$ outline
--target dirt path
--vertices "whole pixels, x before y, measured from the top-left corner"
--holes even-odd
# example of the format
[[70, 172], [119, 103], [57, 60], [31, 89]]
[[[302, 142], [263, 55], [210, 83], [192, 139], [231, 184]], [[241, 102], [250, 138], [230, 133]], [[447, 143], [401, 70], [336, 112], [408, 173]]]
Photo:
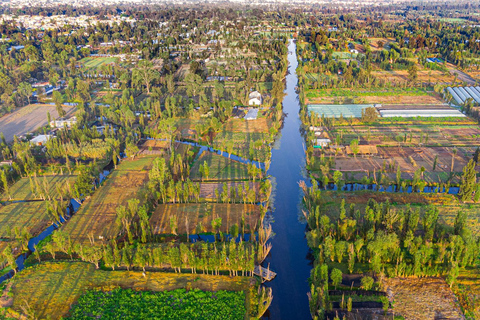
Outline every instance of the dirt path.
[[470, 86], [475, 85], [476, 81], [476, 80], [469, 75], [455, 68], [455, 66], [450, 64], [447, 64], [448, 69], [450, 73], [450, 74], [455, 75], [456, 73], [458, 81], [459, 80], [465, 82]]

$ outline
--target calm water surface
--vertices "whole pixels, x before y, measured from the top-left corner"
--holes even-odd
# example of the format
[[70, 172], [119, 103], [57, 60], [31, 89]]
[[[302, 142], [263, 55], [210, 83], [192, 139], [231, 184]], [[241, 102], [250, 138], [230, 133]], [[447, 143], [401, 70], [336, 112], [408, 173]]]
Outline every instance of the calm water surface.
[[284, 125], [272, 151], [272, 161], [268, 173], [272, 178], [274, 189], [272, 199], [273, 209], [270, 217], [273, 221], [272, 227], [275, 235], [271, 241], [273, 246], [270, 254], [263, 264], [266, 267], [269, 263], [271, 269], [277, 273], [277, 277], [266, 285], [273, 289], [273, 301], [265, 316], [271, 319], [312, 319], [309, 310], [307, 294], [309, 290], [308, 279], [311, 267], [309, 258], [309, 251], [305, 237], [305, 225], [301, 208], [302, 192], [298, 185], [299, 180], [304, 180], [308, 183], [305, 168], [305, 156], [303, 140], [300, 132], [301, 122], [299, 118], [300, 104], [295, 90], [298, 80], [296, 75], [297, 61], [296, 56], [295, 43], [290, 39], [288, 56], [289, 64], [289, 73], [286, 78], [286, 96], [283, 102], [283, 108], [286, 115]]

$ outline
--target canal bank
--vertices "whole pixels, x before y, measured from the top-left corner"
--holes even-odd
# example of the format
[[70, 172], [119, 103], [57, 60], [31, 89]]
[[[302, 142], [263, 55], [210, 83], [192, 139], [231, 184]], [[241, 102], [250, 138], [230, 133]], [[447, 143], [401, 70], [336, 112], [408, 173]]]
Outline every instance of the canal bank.
[[299, 117], [300, 103], [295, 89], [298, 81], [296, 70], [298, 64], [296, 54], [296, 44], [290, 39], [288, 47], [289, 72], [286, 78], [286, 88], [283, 103], [283, 109], [285, 116], [283, 127], [275, 142], [272, 152], [271, 164], [268, 173], [272, 178], [273, 191], [271, 204], [273, 209], [268, 217], [272, 222], [272, 228], [275, 235], [271, 240], [272, 248], [270, 254], [263, 264], [265, 266], [269, 265], [277, 274], [276, 278], [266, 285], [272, 288], [274, 297], [271, 305], [264, 317], [272, 319], [311, 319], [308, 302], [307, 293], [309, 289], [308, 279], [311, 268], [309, 256], [309, 250], [305, 237], [306, 224], [303, 220], [302, 207], [302, 192], [297, 183], [303, 179], [309, 185], [305, 165], [304, 139], [301, 134], [301, 121]]

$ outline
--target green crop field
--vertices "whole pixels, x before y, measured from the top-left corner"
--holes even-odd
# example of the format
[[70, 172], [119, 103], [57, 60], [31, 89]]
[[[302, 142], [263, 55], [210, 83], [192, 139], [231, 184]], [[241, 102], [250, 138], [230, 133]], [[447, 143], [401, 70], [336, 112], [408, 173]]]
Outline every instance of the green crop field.
[[77, 62], [79, 63], [79, 64], [84, 66], [87, 70], [96, 69], [102, 65], [113, 63], [117, 62], [117, 58], [113, 57], [102, 57], [96, 58], [90, 57], [86, 57]]
[[[23, 178], [16, 182], [14, 185], [10, 186], [9, 194], [3, 193], [0, 197], [0, 201], [15, 200], [43, 200], [49, 196], [54, 199], [58, 196], [57, 187], [62, 187], [68, 183], [72, 188], [77, 176], [71, 175], [55, 175], [53, 176], [42, 176], [27, 178]], [[37, 191], [32, 192], [33, 188]]]
[[111, 291], [119, 288], [140, 291], [169, 291], [181, 288], [190, 289], [199, 289], [205, 291], [214, 291], [225, 290], [249, 293], [248, 287], [250, 278], [244, 277], [213, 276], [198, 274], [182, 274], [155, 272], [148, 272], [144, 275], [139, 271], [110, 271], [96, 270], [94, 265], [81, 262], [60, 262], [58, 263], [42, 263], [21, 271], [15, 278], [9, 294], [13, 297], [11, 311], [16, 312], [22, 312], [27, 305], [34, 313], [37, 318], [42, 319], [48, 317], [52, 319], [58, 319], [67, 315], [71, 306], [84, 294], [89, 290], [96, 289], [107, 291]]
[[222, 223], [220, 229], [224, 233], [230, 233], [230, 228], [236, 224], [241, 232], [242, 217], [245, 222], [245, 232], [248, 233], [259, 223], [260, 211], [258, 205], [244, 204], [206, 203], [190, 204], [163, 204], [158, 206], [150, 218], [150, 222], [154, 234], [172, 234], [170, 222], [173, 217], [177, 222], [177, 234], [186, 234], [188, 225], [188, 233], [191, 234], [210, 232], [214, 231], [211, 224], [214, 219], [221, 218]]
[[103, 239], [111, 239], [115, 238], [119, 231], [118, 227], [115, 223], [116, 217], [116, 209], [121, 205], [126, 205], [129, 199], [139, 198], [139, 192], [144, 185], [148, 178], [148, 171], [155, 157], [150, 156], [131, 160], [123, 160], [116, 170], [109, 175], [103, 185], [96, 190], [92, 197], [85, 200], [78, 212], [62, 226], [63, 230], [69, 233], [73, 241], [77, 241], [84, 243], [89, 242], [89, 236], [93, 236], [96, 240]]
[[196, 289], [188, 291], [182, 289], [160, 292], [139, 292], [129, 289], [117, 289], [109, 292], [97, 291], [89, 291], [81, 296], [70, 312], [68, 319], [100, 318], [105, 319], [147, 319], [152, 318], [175, 319], [235, 319], [242, 320], [245, 316], [245, 296], [243, 292], [230, 292], [226, 291], [206, 292]]
[[190, 178], [193, 180], [199, 180], [203, 178], [200, 172], [200, 166], [203, 166], [205, 162], [208, 164], [209, 172], [208, 178], [205, 178], [205, 180], [224, 180], [245, 179], [249, 177], [247, 168], [247, 165], [240, 162], [229, 159], [215, 153], [204, 151], [195, 162], [191, 169], [190, 174]]
[[42, 201], [37, 201], [33, 202], [19, 202], [0, 207], [0, 239], [15, 239], [15, 228], [20, 232], [25, 229], [28, 230], [30, 234], [34, 235], [38, 234], [51, 224], [51, 218], [47, 216], [46, 202]]

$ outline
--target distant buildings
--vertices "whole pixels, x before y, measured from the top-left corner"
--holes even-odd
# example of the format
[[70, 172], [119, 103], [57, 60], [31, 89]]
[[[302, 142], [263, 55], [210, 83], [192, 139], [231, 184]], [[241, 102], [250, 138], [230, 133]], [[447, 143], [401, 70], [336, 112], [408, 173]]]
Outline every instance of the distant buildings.
[[65, 125], [70, 128], [71, 127], [77, 123], [77, 119], [75, 116], [68, 119], [64, 118], [60, 118], [55, 120], [53, 120], [50, 122], [50, 126], [53, 128], [63, 128]]

